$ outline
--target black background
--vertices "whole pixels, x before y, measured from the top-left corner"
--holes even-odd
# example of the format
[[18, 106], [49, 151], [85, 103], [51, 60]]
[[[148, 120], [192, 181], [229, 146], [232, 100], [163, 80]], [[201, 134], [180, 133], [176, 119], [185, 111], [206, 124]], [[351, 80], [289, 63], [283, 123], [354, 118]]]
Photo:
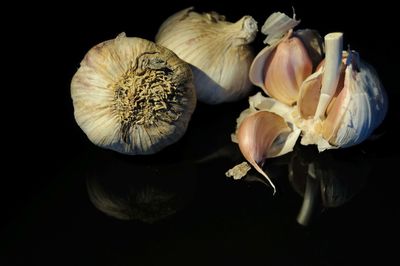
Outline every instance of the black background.
[[[234, 263], [250, 265], [256, 264], [301, 265], [359, 265], [372, 260], [384, 264], [396, 256], [395, 244], [398, 240], [397, 199], [399, 148], [397, 125], [400, 121], [397, 105], [399, 97], [397, 37], [396, 9], [394, 5], [379, 1], [372, 3], [351, 3], [347, 1], [323, 1], [315, 3], [295, 1], [192, 1], [141, 2], [69, 3], [23, 5], [15, 9], [20, 19], [20, 25], [13, 34], [20, 36], [17, 42], [13, 38], [12, 46], [18, 49], [17, 57], [23, 61], [11, 70], [18, 87], [14, 85], [12, 95], [22, 95], [23, 100], [12, 98], [15, 103], [10, 116], [13, 121], [11, 133], [4, 145], [11, 145], [4, 168], [2, 193], [3, 211], [0, 246], [0, 265], [44, 264], [59, 265], [201, 265]], [[332, 31], [344, 31], [345, 42], [376, 68], [389, 96], [389, 112], [383, 124], [377, 131], [380, 137], [366, 142], [349, 151], [334, 151], [334, 157], [362, 154], [372, 167], [365, 188], [350, 202], [339, 208], [329, 210], [320, 215], [311, 226], [304, 228], [296, 224], [295, 218], [302, 200], [291, 188], [284, 175], [278, 183], [278, 194], [273, 198], [270, 189], [260, 183], [234, 182], [224, 177], [224, 172], [241, 158], [238, 150], [230, 143], [229, 135], [234, 129], [236, 116], [247, 106], [246, 99], [237, 103], [212, 106], [199, 104], [186, 136], [177, 144], [152, 157], [123, 159], [112, 153], [102, 151], [89, 142], [74, 120], [69, 88], [70, 81], [84, 55], [91, 47], [120, 33], [153, 40], [159, 26], [169, 15], [189, 6], [195, 6], [198, 11], [216, 11], [227, 16], [228, 21], [236, 21], [244, 15], [253, 15], [260, 28], [271, 12], [280, 11], [290, 14], [294, 5], [298, 19], [303, 20], [298, 28], [315, 28], [323, 35]], [[176, 172], [195, 176], [196, 187], [192, 198], [185, 208], [167, 219], [151, 225], [138, 221], [124, 222], [104, 215], [90, 203], [86, 189], [87, 169], [95, 167], [97, 158], [104, 155], [141, 165], [134, 175], [146, 175], [146, 167], [164, 169], [165, 165], [177, 165]], [[192, 168], [185, 165], [228, 145], [233, 159], [224, 157]], [[282, 172], [290, 156], [274, 162], [278, 172]], [[256, 53], [261, 49], [263, 37], [260, 33], [252, 45]]]

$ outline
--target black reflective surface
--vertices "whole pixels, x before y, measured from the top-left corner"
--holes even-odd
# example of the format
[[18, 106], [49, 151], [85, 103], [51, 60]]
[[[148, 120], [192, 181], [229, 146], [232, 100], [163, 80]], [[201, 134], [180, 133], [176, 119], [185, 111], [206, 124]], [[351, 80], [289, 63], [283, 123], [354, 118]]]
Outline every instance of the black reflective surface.
[[[150, 2], [132, 9], [113, 6], [79, 7], [61, 6], [69, 15], [53, 12], [46, 13], [47, 20], [34, 28], [44, 31], [26, 31], [40, 40], [51, 37], [52, 42], [37, 41], [34, 45], [40, 46], [40, 54], [51, 74], [44, 88], [38, 85], [44, 93], [34, 103], [25, 126], [33, 132], [29, 137], [38, 140], [29, 145], [24, 140], [24, 154], [9, 155], [18, 162], [3, 177], [4, 214], [2, 220], [0, 247], [0, 265], [227, 265], [360, 265], [370, 262], [385, 266], [396, 257], [398, 236], [399, 132], [400, 113], [397, 106], [400, 95], [397, 78], [398, 58], [392, 33], [385, 25], [394, 25], [394, 7], [378, 3], [367, 7], [341, 2], [328, 8], [320, 2], [316, 11], [315, 5], [286, 1], [232, 3], [205, 1], [161, 2], [155, 11]], [[330, 31], [345, 31], [345, 44], [351, 43], [353, 49], [359, 50], [362, 57], [376, 67], [389, 96], [389, 113], [383, 124], [369, 140], [353, 148], [318, 153], [315, 147], [296, 147], [294, 152], [266, 162], [265, 169], [274, 180], [278, 192], [274, 197], [270, 188], [253, 169], [243, 180], [235, 181], [224, 176], [227, 170], [243, 160], [238, 148], [230, 139], [238, 115], [247, 105], [247, 100], [216, 106], [198, 105], [185, 136], [177, 143], [152, 156], [126, 156], [101, 149], [91, 144], [75, 122], [69, 92], [69, 82], [85, 52], [98, 42], [115, 37], [120, 31], [126, 31], [128, 36], [139, 36], [152, 39], [159, 25], [169, 14], [194, 4], [200, 11], [216, 10], [235, 21], [245, 14], [252, 14], [261, 26], [271, 12], [279, 10], [290, 13], [292, 4], [296, 7], [297, 16], [302, 19], [302, 27], [314, 27], [324, 34]], [[259, 35], [253, 46], [257, 52], [262, 46], [263, 36]], [[45, 31], [47, 23], [54, 23], [58, 31]], [[380, 20], [374, 16], [387, 12]], [[304, 197], [312, 203], [305, 207]], [[27, 135], [18, 139], [25, 140]]]

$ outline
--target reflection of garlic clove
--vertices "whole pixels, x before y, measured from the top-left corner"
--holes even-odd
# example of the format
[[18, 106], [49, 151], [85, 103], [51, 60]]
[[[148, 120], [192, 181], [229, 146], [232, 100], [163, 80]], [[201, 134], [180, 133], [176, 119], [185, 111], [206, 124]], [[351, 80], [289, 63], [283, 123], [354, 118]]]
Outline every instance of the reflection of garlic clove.
[[115, 39], [107, 41], [95, 46], [87, 53], [71, 83], [71, 91], [75, 112], [75, 118], [78, 124], [94, 144], [126, 154], [149, 154], [154, 153], [177, 141], [185, 132], [196, 102], [195, 92], [191, 82], [191, 74], [190, 67], [169, 50], [144, 39], [136, 38], [128, 38], [123, 33]]
[[225, 17], [214, 12], [201, 14], [195, 12], [191, 8], [187, 8], [173, 15], [162, 24], [156, 37], [156, 43], [168, 48], [175, 52], [180, 58], [191, 64], [194, 76], [194, 81], [198, 98], [200, 101], [211, 104], [217, 104], [223, 102], [229, 102], [237, 100], [247, 95], [250, 90], [251, 86], [248, 76], [249, 68], [254, 56], [248, 44], [254, 40], [257, 30], [257, 23], [251, 16], [245, 16], [235, 23], [225, 21]]
[[289, 180], [294, 190], [304, 198], [297, 220], [299, 224], [306, 226], [311, 222], [317, 210], [321, 211], [321, 207], [325, 208], [339, 207], [352, 199], [364, 187], [366, 179], [371, 170], [369, 161], [361, 151], [356, 149], [352, 152], [334, 151], [328, 151], [319, 155], [317, 151], [303, 146], [298, 146], [291, 156], [289, 167]]

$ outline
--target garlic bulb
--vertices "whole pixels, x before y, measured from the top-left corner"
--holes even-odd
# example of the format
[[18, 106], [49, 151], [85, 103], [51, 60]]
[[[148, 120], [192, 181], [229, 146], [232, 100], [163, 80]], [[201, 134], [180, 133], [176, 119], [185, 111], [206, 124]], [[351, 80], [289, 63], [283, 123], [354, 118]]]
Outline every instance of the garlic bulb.
[[248, 77], [248, 72], [252, 61], [254, 57], [252, 51], [248, 45], [253, 41], [257, 32], [257, 23], [251, 16], [245, 16], [235, 23], [226, 22], [224, 17], [214, 12], [201, 14], [194, 12], [192, 8], [187, 8], [169, 17], [161, 26], [156, 37], [156, 43], [168, 48], [175, 52], [180, 58], [191, 64], [194, 77], [194, 82], [198, 98], [201, 101], [210, 104], [215, 104], [234, 101], [247, 96], [251, 88], [251, 84]]
[[196, 103], [195, 91], [191, 82], [192, 74], [189, 65], [182, 61], [171, 51], [152, 42], [138, 38], [127, 38], [123, 32], [115, 39], [103, 42], [93, 47], [85, 56], [71, 83], [71, 93], [77, 123], [93, 143], [101, 147], [127, 154], [149, 154], [154, 153], [177, 141], [185, 132]]
[[[240, 131], [262, 130], [267, 133], [248, 133], [256, 137], [264, 134], [266, 139], [276, 137], [275, 127], [284, 125], [271, 117], [255, 123], [264, 123], [264, 125], [254, 125], [248, 126], [243, 122], [255, 112], [270, 112], [282, 117], [292, 130], [281, 136], [281, 146], [285, 147], [278, 155], [282, 155], [292, 150], [301, 131], [303, 145], [316, 144], [320, 152], [326, 149], [349, 147], [363, 142], [383, 120], [387, 111], [387, 97], [376, 73], [371, 66], [363, 62], [355, 51], [342, 51], [343, 33], [330, 33], [325, 36], [325, 58], [321, 61], [323, 49], [318, 35], [314, 31], [306, 30], [294, 33], [292, 28], [298, 24], [296, 20], [292, 19], [281, 13], [274, 13], [267, 20], [261, 31], [269, 35], [266, 41], [270, 41], [270, 45], [263, 49], [256, 57], [252, 64], [249, 75], [252, 82], [263, 89], [271, 98], [264, 97], [260, 93], [250, 99], [250, 108], [243, 111], [237, 122], [237, 130], [232, 139], [241, 146], [247, 141], [239, 136]], [[267, 146], [257, 143], [257, 148], [273, 149], [275, 145]], [[246, 152], [241, 149], [245, 158], [251, 163]], [[265, 150], [262, 154], [269, 154], [272, 150]], [[264, 140], [254, 139], [254, 144]], [[241, 129], [245, 126], [249, 129]]]

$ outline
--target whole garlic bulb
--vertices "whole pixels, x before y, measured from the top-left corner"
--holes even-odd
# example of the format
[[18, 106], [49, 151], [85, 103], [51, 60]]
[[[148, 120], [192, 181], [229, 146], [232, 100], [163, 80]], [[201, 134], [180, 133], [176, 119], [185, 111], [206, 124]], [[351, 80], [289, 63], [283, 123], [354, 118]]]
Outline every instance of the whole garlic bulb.
[[189, 65], [180, 59], [171, 51], [152, 42], [138, 38], [127, 38], [123, 32], [115, 39], [106, 41], [95, 46], [86, 54], [71, 82], [71, 94], [73, 101], [75, 118], [78, 124], [92, 142], [101, 147], [127, 154], [152, 154], [177, 141], [185, 132], [196, 103], [196, 97], [192, 82], [192, 75]]
[[[264, 126], [251, 125], [253, 128], [271, 132], [265, 137], [279, 140], [271, 143], [263, 154], [267, 155], [274, 151], [279, 150], [278, 156], [292, 151], [301, 130], [301, 145], [317, 144], [319, 150], [349, 147], [360, 143], [369, 137], [373, 131], [383, 120], [387, 111], [387, 95], [376, 73], [371, 66], [363, 62], [355, 51], [342, 51], [343, 33], [330, 33], [325, 36], [325, 49], [320, 44], [320, 36], [309, 30], [293, 32], [293, 28], [300, 22], [281, 13], [274, 13], [267, 20], [262, 30], [268, 36], [266, 40], [270, 44], [258, 54], [252, 64], [249, 75], [252, 82], [263, 89], [272, 98], [263, 96], [259, 93], [249, 99], [250, 108], [243, 111], [237, 122], [237, 130], [232, 139], [238, 143], [242, 153], [249, 162], [255, 164], [248, 157], [262, 162], [268, 156], [260, 157], [258, 152], [251, 146], [263, 141], [253, 138], [251, 145], [247, 144], [249, 132], [246, 137], [238, 133], [250, 131], [242, 128], [247, 126], [243, 122], [250, 118], [254, 112], [270, 112], [282, 117], [291, 130], [283, 135], [277, 130], [276, 120], [264, 115]], [[262, 175], [267, 176], [260, 168], [255, 167]], [[323, 51], [325, 50], [325, 57], [321, 62]], [[262, 133], [250, 133], [256, 137]], [[237, 174], [243, 176], [245, 172]], [[314, 74], [309, 70], [314, 69]]]
[[254, 57], [251, 49], [248, 44], [253, 41], [257, 32], [257, 23], [251, 16], [245, 16], [235, 23], [225, 21], [225, 17], [214, 12], [201, 14], [194, 12], [192, 8], [187, 8], [169, 17], [161, 26], [156, 37], [156, 43], [168, 48], [175, 52], [180, 58], [191, 64], [194, 77], [194, 82], [198, 98], [201, 101], [210, 104], [216, 104], [224, 102], [231, 102], [247, 96], [251, 88], [251, 84], [248, 77], [248, 72], [252, 61]]

